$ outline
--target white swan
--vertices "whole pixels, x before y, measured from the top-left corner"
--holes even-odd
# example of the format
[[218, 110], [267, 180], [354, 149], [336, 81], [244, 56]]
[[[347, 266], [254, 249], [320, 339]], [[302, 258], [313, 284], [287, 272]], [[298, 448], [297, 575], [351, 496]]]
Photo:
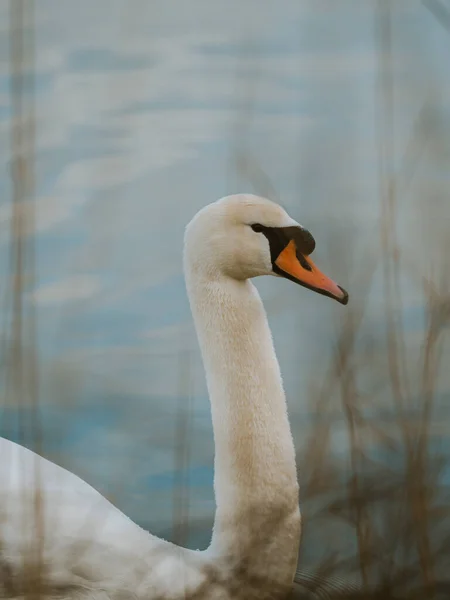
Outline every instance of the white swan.
[[[279, 275], [347, 304], [348, 294], [319, 271], [309, 257], [315, 246], [314, 238], [275, 203], [250, 194], [228, 196], [200, 210], [187, 227], [185, 236], [184, 267], [188, 294], [203, 357], [211, 403], [215, 445], [215, 491], [217, 507], [211, 544], [207, 551], [196, 552], [177, 547], [143, 531], [83, 480], [11, 441], [0, 439], [0, 484], [2, 493], [0, 507], [0, 574], [17, 596], [21, 593], [24, 555], [28, 560], [26, 571], [39, 552], [47, 590], [67, 596], [85, 591], [88, 597], [114, 597], [119, 591], [145, 600], [185, 598], [282, 598], [290, 590], [295, 572], [300, 535], [300, 519], [294, 447], [290, 431], [282, 382], [263, 305], [250, 278], [262, 275]], [[38, 527], [34, 516], [41, 511]]]

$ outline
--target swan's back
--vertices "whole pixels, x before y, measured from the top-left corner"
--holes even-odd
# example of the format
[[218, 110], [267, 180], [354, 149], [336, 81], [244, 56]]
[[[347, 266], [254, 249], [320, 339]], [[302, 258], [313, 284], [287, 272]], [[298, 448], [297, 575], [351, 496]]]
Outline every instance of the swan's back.
[[[195, 588], [204, 579], [195, 553], [174, 546], [149, 534], [134, 523], [91, 486], [75, 475], [13, 442], [0, 438], [0, 573], [10, 573], [12, 579], [19, 581], [23, 577], [24, 561], [33, 549], [43, 565], [45, 581], [52, 590], [69, 586], [95, 590], [99, 588], [113, 591], [132, 590], [135, 598], [150, 592], [152, 598], [158, 589], [180, 591], [173, 579], [174, 571], [180, 574], [180, 584]], [[192, 568], [185, 572], [186, 554], [190, 554]]]
[[105, 541], [110, 538], [117, 540], [123, 534], [139, 528], [92, 487], [77, 476], [14, 442], [0, 438], [0, 492], [1, 496], [0, 511], [2, 544], [10, 548], [19, 547], [29, 536], [36, 525], [34, 521], [38, 510], [40, 515], [40, 526], [44, 527], [44, 539], [49, 542], [57, 535], [59, 539], [75, 536], [80, 537], [80, 532], [85, 531], [87, 537], [92, 536], [94, 526], [96, 534], [101, 531]]

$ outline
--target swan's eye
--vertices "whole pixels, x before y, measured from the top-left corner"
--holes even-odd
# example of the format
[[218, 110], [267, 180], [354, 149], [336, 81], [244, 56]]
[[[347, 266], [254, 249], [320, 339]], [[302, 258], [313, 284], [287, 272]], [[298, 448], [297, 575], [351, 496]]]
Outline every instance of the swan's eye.
[[263, 231], [263, 226], [261, 224], [255, 223], [256, 224], [252, 224], [251, 227], [254, 230], [252, 231], [258, 232], [258, 233]]

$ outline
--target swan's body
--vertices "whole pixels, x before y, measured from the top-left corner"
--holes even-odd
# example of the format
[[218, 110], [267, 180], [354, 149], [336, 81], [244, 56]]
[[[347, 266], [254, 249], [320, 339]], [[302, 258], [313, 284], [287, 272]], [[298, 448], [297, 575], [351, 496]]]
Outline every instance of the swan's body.
[[[36, 540], [42, 540], [42, 560], [49, 589], [84, 589], [92, 596], [104, 589], [108, 597], [122, 591], [146, 600], [177, 598], [219, 599], [283, 598], [290, 589], [296, 568], [300, 531], [300, 520], [294, 448], [290, 431], [282, 382], [264, 309], [251, 277], [267, 274], [282, 275], [345, 303], [347, 294], [318, 271], [308, 257], [314, 246], [314, 239], [273, 202], [250, 195], [240, 195], [222, 199], [199, 212], [186, 229], [184, 267], [188, 293], [202, 353], [211, 401], [215, 443], [215, 489], [217, 508], [211, 546], [203, 553], [180, 548], [152, 536], [131, 521], [90, 486], [74, 475], [9, 441], [0, 440], [1, 530], [0, 561], [19, 587], [23, 555]], [[42, 501], [31, 508], [30, 491], [36, 488], [38, 477]], [[32, 514], [43, 509], [42, 529], [37, 529]]]

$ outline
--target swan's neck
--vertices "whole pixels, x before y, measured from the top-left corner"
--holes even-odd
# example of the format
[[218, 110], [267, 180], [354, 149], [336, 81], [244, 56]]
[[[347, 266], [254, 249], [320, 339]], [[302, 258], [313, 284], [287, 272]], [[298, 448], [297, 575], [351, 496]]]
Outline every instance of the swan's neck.
[[211, 551], [242, 564], [243, 560], [252, 562], [258, 573], [290, 584], [295, 570], [300, 532], [295, 454], [288, 418], [282, 381], [264, 308], [255, 287], [249, 282], [220, 277], [212, 280], [187, 272], [187, 286], [203, 358], [211, 403], [215, 445], [215, 491], [217, 508], [211, 547]]

